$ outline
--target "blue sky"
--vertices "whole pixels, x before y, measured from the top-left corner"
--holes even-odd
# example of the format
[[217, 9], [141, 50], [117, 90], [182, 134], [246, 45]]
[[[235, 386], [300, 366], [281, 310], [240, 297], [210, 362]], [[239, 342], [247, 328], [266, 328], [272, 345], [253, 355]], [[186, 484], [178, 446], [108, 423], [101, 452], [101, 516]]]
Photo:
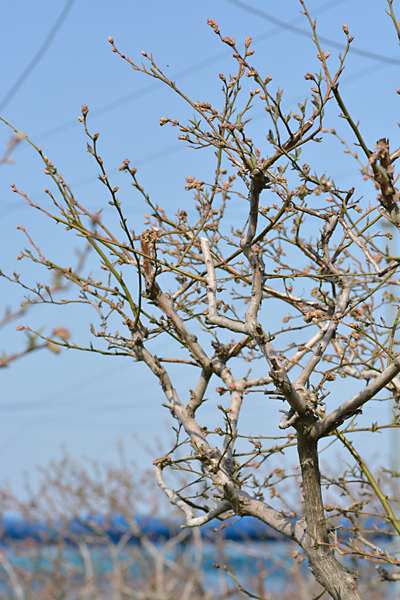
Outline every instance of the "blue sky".
[[[107, 36], [112, 36], [118, 48], [135, 61], [141, 61], [140, 51], [153, 52], [156, 61], [191, 99], [216, 102], [222, 97], [218, 72], [231, 73], [236, 68], [229, 51], [206, 24], [209, 17], [217, 21], [222, 33], [243, 41], [248, 35], [253, 36], [254, 62], [263, 74], [273, 76], [273, 86], [284, 88], [284, 108], [288, 112], [307, 96], [304, 73], [320, 70], [312, 39], [282, 25], [287, 24], [308, 32], [308, 25], [297, 0], [255, 2], [170, 0], [125, 1], [75, 0], [68, 14], [42, 58], [0, 114], [30, 137], [59, 168], [79, 199], [92, 211], [105, 205], [104, 214], [111, 210], [102, 186], [97, 180], [97, 167], [86, 152], [86, 139], [78, 118], [82, 104], [89, 105], [89, 128], [100, 133], [100, 151], [115, 185], [122, 185], [118, 167], [127, 156], [138, 169], [140, 181], [157, 204], [174, 213], [191, 199], [184, 190], [185, 176], [208, 179], [213, 165], [211, 154], [190, 151], [177, 139], [177, 129], [159, 126], [160, 117], [181, 118], [192, 116], [185, 105], [171, 90], [135, 71], [112, 52]], [[149, 467], [158, 450], [151, 456], [143, 446], [155, 447], [156, 436], [166, 450], [170, 437], [168, 412], [160, 406], [163, 401], [158, 384], [144, 368], [124, 358], [105, 357], [69, 351], [60, 356], [44, 351], [33, 354], [1, 370], [0, 425], [0, 480], [9, 480], [17, 493], [22, 493], [22, 472], [60, 455], [60, 446], [64, 443], [73, 455], [114, 461], [119, 440], [123, 440], [128, 457], [135, 458], [142, 467]], [[400, 145], [399, 129], [399, 44], [383, 0], [308, 1], [308, 10], [317, 17], [319, 34], [338, 43], [344, 41], [342, 26], [345, 22], [355, 38], [341, 83], [341, 93], [371, 148], [380, 137], [389, 137], [393, 149]], [[48, 255], [73, 264], [76, 241], [53, 228], [9, 188], [13, 182], [35, 200], [44, 199], [43, 189], [48, 185], [40, 159], [24, 141], [13, 154], [15, 164], [3, 166], [0, 172], [0, 269], [11, 274], [16, 269], [31, 283], [45, 280], [48, 274], [24, 261], [16, 262], [19, 251], [27, 245], [16, 225], [24, 225]], [[66, 4], [43, 0], [37, 4], [25, 0], [8, 4], [2, 26], [2, 80], [0, 104], [40, 48]], [[50, 332], [55, 325], [68, 325], [76, 338], [90, 340], [88, 323], [95, 318], [86, 312], [69, 309], [38, 307], [0, 332], [0, 349], [11, 353], [21, 348], [23, 333], [15, 332], [16, 324], [30, 324]], [[314, 167], [333, 174], [346, 188], [358, 172], [351, 160], [328, 143], [328, 151], [318, 149], [313, 155]], [[126, 186], [122, 200], [132, 228], [142, 230], [145, 205]], [[0, 309], [17, 307], [23, 295], [20, 289], [0, 279]], [[254, 401], [244, 410], [242, 428], [249, 432], [260, 419], [261, 403]], [[269, 127], [260, 108], [255, 108], [252, 127], [263, 141]], [[351, 133], [337, 117], [338, 109], [333, 105], [328, 111], [329, 125], [337, 127], [352, 142]], [[0, 126], [0, 149], [6, 146], [10, 133], [6, 126]], [[380, 407], [378, 402], [367, 409], [369, 421], [379, 418]], [[179, 376], [179, 386], [183, 391], [191, 386], [190, 373]], [[338, 49], [325, 40], [322, 46], [331, 52], [332, 65], [337, 59]], [[275, 431], [266, 417], [262, 431]], [[239, 206], [236, 215], [239, 223], [243, 217]], [[363, 56], [363, 50], [376, 56]], [[273, 24], [268, 14], [279, 21]]]

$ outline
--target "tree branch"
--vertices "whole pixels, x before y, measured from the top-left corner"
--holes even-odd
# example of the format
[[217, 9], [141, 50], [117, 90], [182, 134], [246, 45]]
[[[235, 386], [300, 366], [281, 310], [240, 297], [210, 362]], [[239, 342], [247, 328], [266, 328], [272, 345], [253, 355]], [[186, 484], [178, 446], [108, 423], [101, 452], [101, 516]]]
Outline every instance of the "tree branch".
[[316, 423], [314, 427], [313, 437], [319, 439], [327, 435], [336, 428], [357, 411], [368, 401], [372, 398], [387, 385], [389, 384], [396, 375], [400, 373], [400, 356], [398, 355], [389, 366], [381, 373], [367, 386], [359, 393], [344, 403], [321, 420]]

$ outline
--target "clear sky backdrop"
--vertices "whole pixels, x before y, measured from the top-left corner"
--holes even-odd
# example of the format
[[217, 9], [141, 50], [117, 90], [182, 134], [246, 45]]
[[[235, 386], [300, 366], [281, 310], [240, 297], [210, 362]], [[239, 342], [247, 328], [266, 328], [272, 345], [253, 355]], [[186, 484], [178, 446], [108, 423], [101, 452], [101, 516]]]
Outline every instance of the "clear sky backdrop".
[[[81, 202], [94, 211], [104, 206], [104, 215], [111, 213], [106, 194], [97, 180], [98, 169], [86, 150], [86, 140], [79, 119], [81, 104], [89, 105], [89, 128], [100, 133], [100, 150], [113, 185], [124, 185], [117, 168], [127, 156], [139, 171], [139, 179], [155, 202], [171, 212], [185, 206], [191, 197], [184, 189], [186, 175], [209, 180], [213, 162], [211, 153], [191, 151], [177, 139], [178, 130], [159, 126], [160, 117], [181, 118], [192, 114], [172, 90], [133, 70], [112, 51], [107, 37], [111, 35], [119, 49], [135, 61], [141, 61], [140, 51], [153, 52], [156, 61], [192, 99], [221, 101], [219, 73], [235, 72], [236, 66], [228, 50], [207, 25], [207, 17], [217, 21], [222, 33], [242, 42], [249, 35], [253, 37], [254, 63], [264, 76], [273, 76], [272, 89], [284, 88], [284, 109], [297, 111], [297, 102], [304, 101], [309, 87], [302, 76], [320, 70], [309, 28], [298, 1], [214, 0], [145, 0], [82, 0], [29, 2], [24, 0], [7, 4], [3, 11], [1, 38], [2, 72], [0, 94], [1, 115], [29, 136], [57, 166]], [[154, 447], [156, 436], [167, 451], [170, 421], [158, 383], [144, 367], [126, 359], [68, 351], [59, 356], [41, 350], [0, 370], [0, 479], [10, 481], [15, 491], [22, 493], [22, 472], [60, 455], [60, 446], [65, 443], [71, 454], [112, 461], [117, 457], [117, 441], [123, 440], [128, 458], [136, 458], [142, 467], [149, 467], [158, 450], [151, 457], [143, 446]], [[399, 121], [400, 54], [398, 41], [382, 0], [310, 0], [307, 4], [312, 15], [317, 17], [324, 48], [332, 53], [331, 62], [337, 64], [338, 43], [344, 43], [343, 23], [355, 37], [341, 85], [342, 95], [371, 148], [380, 137], [389, 137], [393, 148], [400, 146]], [[44, 198], [43, 190], [48, 184], [40, 159], [25, 141], [14, 152], [15, 164], [3, 166], [0, 172], [0, 268], [6, 272], [20, 271], [30, 283], [46, 280], [47, 273], [15, 258], [27, 242], [15, 226], [24, 224], [47, 255], [72, 264], [76, 239], [67, 239], [59, 229], [48, 227], [44, 218], [9, 189], [12, 182], [36, 200]], [[38, 307], [0, 331], [0, 349], [11, 353], [22, 348], [23, 333], [15, 332], [17, 324], [31, 324], [49, 333], [56, 324], [69, 326], [75, 339], [90, 340], [88, 323], [96, 318], [86, 310]], [[332, 165], [331, 155], [317, 148], [314, 167], [334, 175], [343, 187], [351, 187], [356, 168], [353, 162], [337, 151]], [[276, 432], [276, 421], [270, 419], [264, 396], [261, 404], [249, 400], [242, 418], [243, 433]], [[121, 196], [131, 228], [142, 231], [145, 205], [127, 186]], [[16, 308], [24, 295], [19, 288], [0, 280], [0, 308]], [[260, 107], [254, 109], [253, 128], [257, 128], [262, 141], [270, 128]], [[352, 141], [351, 132], [336, 117], [338, 110], [332, 103], [330, 125], [335, 125]], [[382, 407], [377, 402], [366, 410], [369, 423], [382, 415]], [[5, 148], [11, 132], [3, 124], [0, 128], [0, 149]], [[180, 387], [186, 391], [191, 385], [189, 375], [180, 377]], [[238, 206], [237, 219], [240, 224], [245, 215]]]

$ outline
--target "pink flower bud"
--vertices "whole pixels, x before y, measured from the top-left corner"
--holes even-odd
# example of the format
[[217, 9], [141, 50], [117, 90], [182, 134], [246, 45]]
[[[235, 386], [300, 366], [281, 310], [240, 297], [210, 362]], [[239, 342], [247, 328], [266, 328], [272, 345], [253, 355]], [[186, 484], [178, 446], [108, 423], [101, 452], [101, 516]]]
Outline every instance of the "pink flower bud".
[[64, 327], [58, 326], [54, 329], [53, 334], [53, 335], [57, 336], [63, 339], [69, 339], [71, 336], [71, 334], [68, 329], [67, 329]]
[[231, 38], [228, 36], [226, 36], [223, 40], [225, 43], [232, 47], [235, 46], [235, 38]]

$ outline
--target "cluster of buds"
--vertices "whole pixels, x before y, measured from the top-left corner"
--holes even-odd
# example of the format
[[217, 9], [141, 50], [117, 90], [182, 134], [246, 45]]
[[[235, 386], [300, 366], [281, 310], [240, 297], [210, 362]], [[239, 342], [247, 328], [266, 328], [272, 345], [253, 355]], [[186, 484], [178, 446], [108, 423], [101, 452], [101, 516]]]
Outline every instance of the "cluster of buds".
[[212, 27], [215, 33], [219, 35], [220, 33], [220, 29], [219, 31], [218, 24], [212, 19], [208, 19], [207, 22], [208, 25]]
[[129, 165], [130, 165], [130, 161], [129, 159], [125, 159], [122, 164], [118, 167], [119, 171], [128, 171], [133, 175], [135, 175], [137, 171], [137, 169], [133, 167], [134, 168], [130, 168]]
[[81, 111], [83, 116], [78, 117], [78, 119], [80, 122], [84, 122], [89, 111], [89, 110], [88, 106], [84, 104], [82, 107]]
[[193, 177], [188, 176], [190, 177], [186, 177], [186, 181], [185, 190], [188, 190], [195, 189], [199, 191], [203, 190], [204, 181], [197, 180]]
[[148, 229], [143, 231], [140, 235], [140, 239], [147, 243], [150, 246], [154, 246], [156, 242], [160, 242], [161, 241], [161, 237], [158, 228], [154, 228], [152, 229]]

